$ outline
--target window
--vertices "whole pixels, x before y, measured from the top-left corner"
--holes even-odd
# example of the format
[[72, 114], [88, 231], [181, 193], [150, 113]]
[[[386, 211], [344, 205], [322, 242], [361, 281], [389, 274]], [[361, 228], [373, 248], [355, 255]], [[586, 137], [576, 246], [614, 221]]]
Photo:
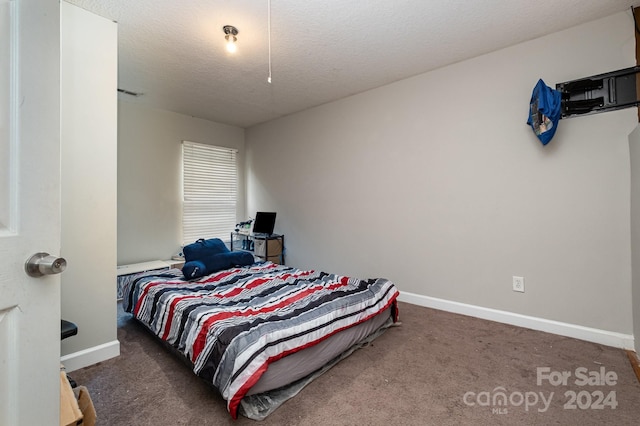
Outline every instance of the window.
[[227, 241], [236, 223], [236, 214], [238, 175], [236, 158], [238, 150], [191, 142], [183, 141], [183, 244], [192, 243], [200, 238], [220, 238]]

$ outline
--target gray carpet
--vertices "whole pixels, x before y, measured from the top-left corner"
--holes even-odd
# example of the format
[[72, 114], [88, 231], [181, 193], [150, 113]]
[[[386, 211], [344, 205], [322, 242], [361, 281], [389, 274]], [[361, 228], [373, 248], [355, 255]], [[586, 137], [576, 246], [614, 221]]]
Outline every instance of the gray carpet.
[[[261, 422], [243, 418], [232, 420], [221, 397], [164, 348], [158, 341], [126, 314], [120, 316], [118, 335], [121, 345], [121, 356], [74, 372], [70, 375], [80, 384], [89, 388], [98, 416], [98, 425], [463, 425], [503, 424], [508, 425], [640, 425], [640, 386], [624, 350], [408, 304], [400, 303], [401, 326], [391, 328], [369, 346], [359, 350], [327, 372]], [[537, 367], [546, 368], [548, 378], [538, 384]], [[554, 382], [565, 371], [571, 373], [565, 384]], [[501, 405], [501, 391], [508, 399]]]

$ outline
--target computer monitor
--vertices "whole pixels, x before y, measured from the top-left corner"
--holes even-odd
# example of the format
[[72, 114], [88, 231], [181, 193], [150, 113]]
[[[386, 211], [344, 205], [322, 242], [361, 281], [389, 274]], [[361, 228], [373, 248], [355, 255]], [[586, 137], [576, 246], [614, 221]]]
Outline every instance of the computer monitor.
[[257, 212], [256, 215], [253, 227], [253, 234], [265, 234], [269, 235], [273, 234], [274, 226], [275, 226], [276, 214], [275, 212]]

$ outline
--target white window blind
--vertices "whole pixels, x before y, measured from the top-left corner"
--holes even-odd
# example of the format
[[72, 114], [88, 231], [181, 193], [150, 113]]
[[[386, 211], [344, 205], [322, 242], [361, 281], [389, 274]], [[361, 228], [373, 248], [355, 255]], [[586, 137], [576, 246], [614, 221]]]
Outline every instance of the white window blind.
[[183, 244], [190, 244], [200, 238], [218, 238], [228, 241], [231, 231], [235, 228], [236, 216], [238, 174], [236, 158], [237, 150], [196, 143], [183, 140]]

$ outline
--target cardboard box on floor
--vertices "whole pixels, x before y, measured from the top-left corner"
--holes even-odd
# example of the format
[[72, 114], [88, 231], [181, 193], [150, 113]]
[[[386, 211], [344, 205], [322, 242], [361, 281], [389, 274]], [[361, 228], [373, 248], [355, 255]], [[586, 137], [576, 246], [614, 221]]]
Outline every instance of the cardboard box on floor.
[[83, 415], [79, 407], [78, 403], [64, 371], [63, 369], [60, 373], [60, 426], [74, 426], [83, 420]]
[[83, 415], [83, 420], [81, 424], [83, 426], [95, 426], [96, 422], [96, 411], [87, 388], [84, 386], [79, 386], [74, 389], [74, 393], [78, 401], [78, 405]]
[[96, 422], [96, 414], [94, 406], [87, 388], [83, 386], [79, 386], [72, 390], [65, 371], [61, 368], [60, 376], [61, 388], [60, 411], [60, 426], [75, 426], [79, 425], [86, 426], [95, 426]]

